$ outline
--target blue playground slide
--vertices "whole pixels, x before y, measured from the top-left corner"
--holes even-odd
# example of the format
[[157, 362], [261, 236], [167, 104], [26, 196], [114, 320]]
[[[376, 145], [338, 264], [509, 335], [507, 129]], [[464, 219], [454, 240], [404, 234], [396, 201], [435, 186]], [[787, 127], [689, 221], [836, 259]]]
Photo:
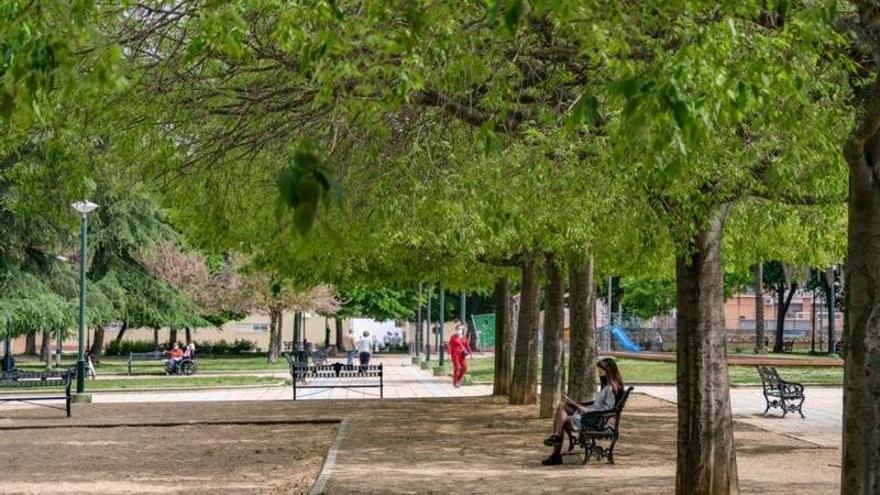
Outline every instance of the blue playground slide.
[[642, 350], [640, 346], [631, 341], [624, 330], [620, 327], [616, 325], [609, 326], [611, 334], [620, 345], [622, 347], [627, 351], [632, 352], [641, 352]]

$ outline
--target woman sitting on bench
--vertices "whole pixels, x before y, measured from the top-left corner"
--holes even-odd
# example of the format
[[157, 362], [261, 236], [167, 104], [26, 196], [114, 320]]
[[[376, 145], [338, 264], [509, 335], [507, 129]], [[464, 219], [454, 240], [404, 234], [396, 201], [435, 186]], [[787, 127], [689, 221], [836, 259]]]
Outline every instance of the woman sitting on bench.
[[594, 396], [594, 400], [586, 403], [577, 403], [565, 395], [563, 400], [558, 406], [555, 414], [553, 434], [544, 440], [544, 444], [553, 447], [553, 453], [541, 463], [544, 465], [555, 465], [562, 464], [561, 450], [563, 443], [563, 430], [567, 433], [585, 428], [596, 427], [599, 416], [589, 414], [612, 410], [624, 391], [624, 383], [614, 360], [610, 358], [604, 358], [597, 363], [598, 372], [601, 386], [599, 392]]

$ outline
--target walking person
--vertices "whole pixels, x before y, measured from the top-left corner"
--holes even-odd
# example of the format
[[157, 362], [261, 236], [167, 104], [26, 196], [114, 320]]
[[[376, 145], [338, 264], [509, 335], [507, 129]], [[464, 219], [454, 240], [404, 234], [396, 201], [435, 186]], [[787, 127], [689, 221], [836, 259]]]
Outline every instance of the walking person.
[[343, 348], [347, 353], [347, 365], [352, 366], [354, 362], [354, 357], [357, 351], [356, 346], [356, 342], [355, 338], [354, 329], [349, 329], [349, 332], [343, 338]]
[[357, 349], [361, 366], [364, 367], [369, 365], [373, 347], [373, 342], [368, 331], [364, 331], [362, 338], [359, 339], [357, 343]]
[[449, 341], [448, 348], [449, 354], [453, 364], [453, 384], [456, 388], [460, 387], [460, 383], [467, 371], [466, 359], [471, 353], [471, 349], [467, 338], [465, 334], [465, 326], [460, 323], [456, 325], [455, 330]]

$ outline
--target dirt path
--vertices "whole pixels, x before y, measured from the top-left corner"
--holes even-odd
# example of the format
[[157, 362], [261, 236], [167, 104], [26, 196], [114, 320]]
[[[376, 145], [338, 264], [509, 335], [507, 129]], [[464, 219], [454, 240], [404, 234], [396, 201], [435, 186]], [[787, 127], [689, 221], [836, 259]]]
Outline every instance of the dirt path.
[[302, 493], [308, 490], [320, 469], [325, 452], [336, 431], [335, 425], [200, 425], [169, 427], [82, 428], [5, 431], [2, 435], [4, 448], [0, 452], [0, 463], [3, 467], [2, 493], [256, 493]]
[[[326, 493], [578, 493], [591, 492], [654, 495], [673, 491], [675, 462], [675, 406], [650, 397], [634, 394], [624, 414], [621, 439], [615, 454], [617, 465], [582, 465], [572, 457], [565, 466], [543, 467], [539, 461], [549, 453], [540, 441], [547, 435], [550, 421], [537, 419], [535, 407], [508, 407], [503, 399], [475, 397], [437, 399], [215, 402], [74, 405], [74, 418], [67, 420], [58, 411], [35, 409], [0, 410], [0, 426], [105, 425], [137, 422], [255, 420], [280, 421], [350, 418], [337, 457], [337, 462], [326, 486]], [[0, 487], [45, 493], [47, 487], [66, 493], [94, 485], [94, 492], [117, 493], [126, 491], [148, 493], [163, 482], [185, 484], [187, 491], [219, 493], [300, 493], [311, 487], [335, 430], [335, 425], [273, 425], [260, 427], [217, 425], [156, 428], [76, 428], [0, 431], [5, 446], [0, 465], [23, 464]], [[822, 494], [839, 492], [839, 449], [821, 447], [738, 423], [735, 431], [742, 493], [790, 494]]]

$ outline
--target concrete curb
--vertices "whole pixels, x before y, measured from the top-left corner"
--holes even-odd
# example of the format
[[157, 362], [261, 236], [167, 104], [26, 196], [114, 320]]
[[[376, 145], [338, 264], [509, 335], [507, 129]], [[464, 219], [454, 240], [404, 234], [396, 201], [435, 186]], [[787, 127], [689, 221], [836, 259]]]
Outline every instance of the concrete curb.
[[335, 418], [319, 418], [317, 419], [294, 419], [234, 420], [200, 420], [186, 421], [122, 423], [91, 423], [87, 422], [74, 424], [36, 424], [14, 425], [0, 425], [0, 431], [14, 431], [18, 430], [88, 428], [101, 429], [125, 427], [175, 427], [201, 425], [208, 426], [231, 425], [285, 425], [308, 424], [337, 424], [346, 421]]
[[111, 394], [132, 392], [133, 393], [150, 393], [198, 391], [223, 390], [230, 389], [251, 389], [274, 388], [281, 386], [288, 388], [289, 384], [280, 381], [276, 384], [246, 385], [239, 385], [192, 387], [149, 388], [112, 389], [95, 389], [89, 390], [89, 394]]
[[344, 418], [339, 424], [336, 436], [327, 454], [324, 464], [320, 473], [314, 484], [309, 492], [309, 495], [318, 495], [323, 494], [327, 484], [336, 466], [337, 455], [340, 449], [340, 446], [345, 436], [349, 422], [349, 418]]

